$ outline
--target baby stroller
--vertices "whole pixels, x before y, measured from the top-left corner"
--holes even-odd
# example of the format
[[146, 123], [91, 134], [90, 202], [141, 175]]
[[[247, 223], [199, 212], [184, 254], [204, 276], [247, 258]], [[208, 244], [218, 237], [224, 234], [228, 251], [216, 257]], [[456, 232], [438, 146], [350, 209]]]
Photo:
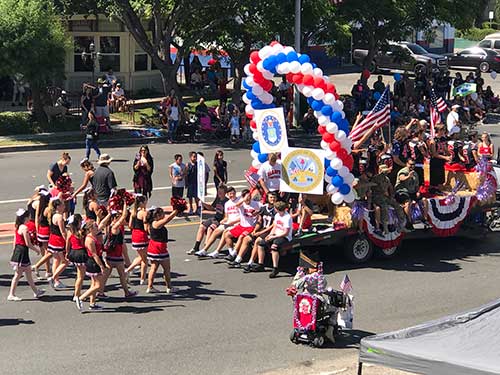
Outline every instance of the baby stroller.
[[[343, 310], [348, 310], [350, 303], [350, 297], [341, 291], [337, 291], [330, 288], [326, 289], [326, 281], [323, 275], [321, 262], [316, 273], [306, 275], [303, 268], [299, 267], [291, 287], [287, 289], [287, 294], [293, 297], [294, 310], [293, 315], [293, 329], [290, 335], [290, 339], [294, 344], [304, 343], [318, 348], [323, 346], [327, 340], [333, 343], [335, 342], [335, 337], [341, 330], [339, 323], [339, 316]], [[297, 289], [303, 289], [301, 293], [297, 293]]]

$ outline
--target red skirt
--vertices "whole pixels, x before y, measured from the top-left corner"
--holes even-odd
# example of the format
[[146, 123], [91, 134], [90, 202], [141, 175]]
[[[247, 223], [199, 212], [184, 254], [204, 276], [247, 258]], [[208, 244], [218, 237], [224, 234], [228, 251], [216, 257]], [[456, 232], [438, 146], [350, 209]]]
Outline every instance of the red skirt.
[[65, 251], [66, 243], [63, 237], [58, 235], [52, 234], [50, 234], [48, 244], [48, 251], [52, 253], [56, 253]]
[[147, 232], [139, 229], [132, 229], [132, 234], [131, 238], [132, 248], [135, 250], [139, 250], [143, 249], [148, 248], [149, 238]]
[[106, 259], [111, 262], [122, 262], [124, 261], [123, 254], [123, 244], [118, 244], [113, 247], [113, 248], [106, 252]]
[[457, 163], [453, 163], [453, 164], [446, 163], [445, 165], [445, 169], [446, 171], [457, 172], [463, 172], [467, 171], [465, 167], [461, 164]]
[[39, 226], [37, 234], [37, 238], [39, 242], [43, 243], [47, 243], [49, 241], [50, 235], [50, 227], [46, 226]]
[[154, 240], [150, 240], [149, 243], [147, 252], [147, 256], [149, 260], [154, 261], [159, 261], [164, 260], [169, 258], [169, 253], [167, 247], [167, 243], [163, 242], [159, 242]]

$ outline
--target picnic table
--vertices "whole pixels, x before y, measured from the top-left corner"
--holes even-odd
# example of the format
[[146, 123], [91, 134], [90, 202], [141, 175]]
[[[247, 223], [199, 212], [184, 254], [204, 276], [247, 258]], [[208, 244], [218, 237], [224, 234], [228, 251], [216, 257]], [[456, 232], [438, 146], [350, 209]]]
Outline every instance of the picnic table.
[[134, 116], [136, 107], [137, 108], [142, 108], [155, 104], [159, 104], [164, 97], [160, 97], [153, 98], [137, 99], [130, 99], [126, 101], [126, 106], [129, 120], [131, 120], [132, 124], [135, 124], [135, 118]]

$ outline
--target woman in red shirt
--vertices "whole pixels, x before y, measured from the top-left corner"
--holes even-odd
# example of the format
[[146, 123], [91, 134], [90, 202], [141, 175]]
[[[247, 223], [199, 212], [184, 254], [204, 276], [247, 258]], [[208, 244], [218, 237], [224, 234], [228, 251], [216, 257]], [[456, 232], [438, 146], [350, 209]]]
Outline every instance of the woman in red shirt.
[[488, 133], [484, 132], [481, 136], [481, 142], [479, 142], [478, 147], [478, 154], [480, 157], [484, 157], [488, 159], [488, 160], [492, 158], [494, 155], [494, 146], [491, 141], [490, 135]]

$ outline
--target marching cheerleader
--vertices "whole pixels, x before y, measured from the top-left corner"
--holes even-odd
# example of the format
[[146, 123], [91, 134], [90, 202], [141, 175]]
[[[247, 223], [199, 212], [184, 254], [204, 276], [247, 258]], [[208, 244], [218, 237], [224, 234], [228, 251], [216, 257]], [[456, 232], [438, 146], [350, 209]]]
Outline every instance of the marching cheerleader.
[[68, 260], [72, 262], [77, 268], [77, 276], [75, 281], [74, 294], [73, 300], [76, 304], [78, 309], [81, 310], [82, 306], [81, 302], [79, 298], [82, 286], [85, 276], [86, 264], [88, 257], [84, 242], [84, 237], [82, 236], [81, 229], [83, 221], [81, 214], [76, 214], [69, 217], [67, 221], [68, 234], [67, 238], [66, 249]]
[[85, 173], [83, 181], [81, 186], [77, 189], [75, 191], [72, 196], [73, 200], [80, 193], [86, 189], [89, 182], [90, 182], [92, 186], [93, 181], [93, 177], [95, 172], [95, 169], [92, 163], [87, 159], [83, 159], [80, 163], [80, 167], [84, 172]]
[[151, 267], [149, 272], [147, 293], [154, 293], [159, 292], [153, 285], [156, 272], [160, 265], [162, 266], [166, 285], [166, 293], [168, 294], [176, 291], [171, 285], [170, 272], [170, 257], [167, 249], [168, 235], [166, 224], [172, 220], [180, 212], [175, 209], [167, 216], [162, 208], [149, 209], [146, 220], [149, 225], [150, 239], [147, 252], [147, 256], [151, 263]]
[[63, 217], [65, 210], [65, 205], [59, 198], [52, 198], [49, 204], [48, 220], [50, 225], [50, 233], [48, 245], [48, 250], [54, 259], [52, 270], [54, 275], [48, 279], [50, 286], [55, 289], [65, 289], [66, 287], [63, 283], [59, 281], [59, 276], [66, 267], [67, 265], [64, 254], [66, 247], [66, 234], [64, 217]]
[[[43, 258], [47, 253], [47, 246], [50, 234], [50, 227], [49, 222], [47, 217], [48, 211], [48, 207], [50, 200], [50, 193], [46, 190], [40, 190], [40, 198], [36, 207], [35, 220], [37, 238], [41, 252]], [[40, 263], [40, 266], [37, 264], [31, 268], [35, 273], [36, 277], [40, 280], [39, 268], [43, 264], [45, 264], [46, 272], [45, 278], [49, 278], [52, 274], [50, 268], [50, 256], [44, 263]]]
[[129, 224], [131, 231], [132, 238], [131, 240], [133, 249], [137, 252], [137, 256], [132, 263], [126, 270], [127, 273], [132, 272], [134, 268], [140, 264], [141, 268], [140, 273], [140, 285], [144, 285], [145, 281], [148, 262], [147, 257], [147, 251], [149, 240], [145, 227], [147, 212], [146, 208], [147, 202], [147, 197], [142, 195], [138, 195], [135, 200], [130, 217]]
[[29, 220], [29, 212], [23, 209], [19, 209], [16, 213], [15, 232], [14, 243], [13, 241], [14, 248], [10, 263], [13, 268], [15, 273], [12, 279], [10, 290], [7, 300], [12, 301], [19, 301], [23, 300], [15, 295], [15, 294], [18, 283], [24, 272], [24, 274], [34, 294], [34, 298], [38, 298], [45, 294], [43, 290], [37, 288], [34, 282], [31, 271], [31, 265], [29, 255], [29, 249], [31, 249], [39, 255], [40, 251], [38, 247], [32, 244], [29, 234], [27, 224]]
[[83, 204], [85, 211], [86, 220], [93, 220], [99, 223], [99, 221], [102, 217], [102, 211], [97, 201], [97, 194], [94, 189], [90, 188], [84, 189]]
[[126, 220], [128, 212], [127, 209], [127, 204], [125, 201], [121, 215], [114, 210], [111, 214], [111, 223], [108, 231], [109, 243], [109, 248], [105, 249], [106, 253], [106, 262], [109, 267], [104, 272], [104, 284], [105, 284], [114, 267], [117, 271], [120, 278], [120, 282], [124, 291], [126, 298], [135, 296], [138, 292], [129, 290], [127, 284], [127, 279], [124, 266], [124, 258], [123, 254], [124, 242], [124, 230], [123, 226]]
[[[103, 251], [103, 245], [101, 241], [98, 237], [98, 234], [101, 229], [94, 220], [89, 220], [83, 225], [82, 232], [82, 236], [85, 236], [84, 244], [87, 251], [88, 259], [86, 263], [86, 275], [91, 277], [91, 287], [79, 297], [75, 296], [76, 303], [80, 310], [82, 305], [81, 302], [87, 298], [90, 300], [89, 309], [92, 310], [99, 310], [103, 307], [95, 303], [97, 294], [104, 284], [104, 277], [103, 273], [107, 267], [102, 257]], [[105, 218], [104, 222], [108, 220]]]

